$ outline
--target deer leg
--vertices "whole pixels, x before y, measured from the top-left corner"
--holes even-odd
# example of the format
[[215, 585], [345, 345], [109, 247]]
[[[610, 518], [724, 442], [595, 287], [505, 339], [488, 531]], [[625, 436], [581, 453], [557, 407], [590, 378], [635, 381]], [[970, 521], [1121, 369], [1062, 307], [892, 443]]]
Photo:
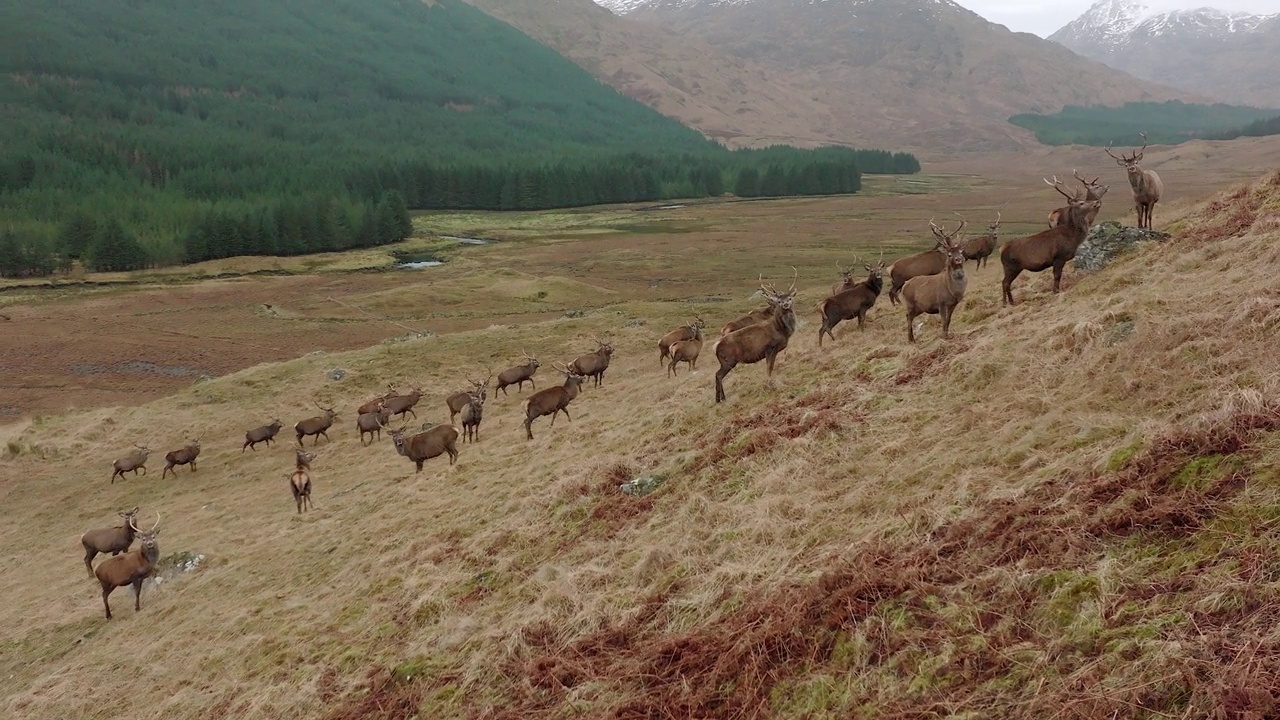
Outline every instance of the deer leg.
[[112, 615], [108, 598], [111, 593], [114, 589], [114, 587], [110, 587], [104, 586], [102, 592], [102, 596], [104, 604], [106, 619], [111, 619]]
[[949, 337], [949, 327], [954, 306], [943, 306], [940, 310], [940, 314], [942, 321], [942, 336], [945, 338]]
[[1002, 284], [1002, 304], [1011, 306], [1015, 304], [1013, 298], [1011, 290], [1012, 283], [1016, 279], [1018, 272], [1011, 273], [1006, 266], [1005, 275]]
[[144, 578], [138, 578], [132, 582], [135, 596], [135, 612], [140, 611], [140, 596]]
[[1065, 261], [1055, 262], [1053, 269], [1053, 293], [1060, 293], [1060, 284], [1061, 278], [1065, 264]]
[[907, 317], [907, 333], [909, 342], [915, 342], [914, 329], [913, 325], [916, 315], [909, 311]]
[[551, 422], [550, 426], [553, 427], [554, 425], [555, 420], [560, 411], [557, 409], [558, 410], [554, 411], [551, 417]]
[[571, 417], [568, 412], [567, 407], [562, 409], [562, 410], [566, 416], [568, 422], [572, 422]]
[[866, 311], [864, 310], [857, 313], [858, 327], [860, 331], [864, 331], [865, 327], [865, 319]]
[[191, 467], [191, 472], [195, 472], [197, 468], [197, 462], [194, 458], [190, 463]]
[[96, 550], [86, 550], [86, 555], [84, 561], [87, 569], [91, 578], [95, 577], [92, 565], [91, 564], [91, 560], [98, 554]]
[[722, 362], [720, 369], [717, 372], [715, 378], [715, 402], [719, 403], [726, 399], [725, 392], [723, 388], [723, 379], [730, 372], [733, 367], [732, 365], [726, 365]]
[[531, 426], [532, 420], [527, 417], [524, 424], [526, 429], [527, 440], [532, 440], [533, 436], [531, 432]]
[[770, 378], [772, 376], [777, 355], [776, 351], [766, 354], [766, 362], [767, 374]]
[[416, 473], [421, 473], [423, 468], [424, 460], [415, 460], [416, 468]]

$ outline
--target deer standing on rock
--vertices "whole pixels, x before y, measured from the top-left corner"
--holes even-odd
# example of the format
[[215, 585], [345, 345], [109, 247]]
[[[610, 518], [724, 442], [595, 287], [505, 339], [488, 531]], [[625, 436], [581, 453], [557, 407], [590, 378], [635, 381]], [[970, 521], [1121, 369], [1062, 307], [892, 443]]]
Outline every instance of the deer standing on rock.
[[1152, 229], [1152, 214], [1154, 206], [1161, 198], [1163, 190], [1162, 182], [1155, 171], [1142, 169], [1139, 164], [1143, 157], [1147, 142], [1146, 133], [1140, 133], [1145, 145], [1128, 155], [1123, 153], [1119, 158], [1112, 153], [1109, 144], [1106, 149], [1107, 154], [1115, 160], [1117, 164], [1125, 167], [1132, 190], [1137, 212], [1139, 229]]
[[942, 321], [943, 338], [948, 337], [951, 319], [955, 309], [963, 299], [967, 288], [965, 265], [964, 243], [956, 240], [967, 223], [962, 218], [956, 230], [948, 234], [930, 220], [930, 225], [939, 249], [946, 259], [946, 269], [937, 275], [918, 276], [910, 279], [903, 287], [902, 295], [907, 308], [907, 333], [909, 342], [915, 342], [914, 327], [915, 318], [922, 314], [938, 314]]
[[1070, 195], [1063, 188], [1061, 182], [1054, 176], [1053, 180], [1044, 179], [1069, 201], [1065, 224], [1025, 237], [1010, 241], [1001, 249], [1001, 261], [1004, 271], [1002, 286], [1002, 305], [1014, 305], [1011, 285], [1022, 271], [1037, 272], [1053, 267], [1053, 293], [1059, 293], [1061, 276], [1066, 263], [1074, 258], [1079, 246], [1088, 236], [1090, 214], [1096, 215], [1101, 206], [1101, 199], [1110, 187], [1104, 185], [1093, 193], [1096, 199], [1088, 200], [1085, 191]]
[[762, 360], [766, 361], [768, 375], [771, 379], [777, 356], [787, 345], [796, 328], [796, 317], [792, 307], [797, 292], [794, 279], [787, 292], [779, 293], [772, 286], [762, 284], [760, 290], [770, 305], [770, 315], [768, 319], [730, 332], [722, 336], [713, 349], [721, 365], [715, 376], [715, 400], [718, 404], [726, 399], [723, 383], [724, 378], [739, 364], [753, 364]]

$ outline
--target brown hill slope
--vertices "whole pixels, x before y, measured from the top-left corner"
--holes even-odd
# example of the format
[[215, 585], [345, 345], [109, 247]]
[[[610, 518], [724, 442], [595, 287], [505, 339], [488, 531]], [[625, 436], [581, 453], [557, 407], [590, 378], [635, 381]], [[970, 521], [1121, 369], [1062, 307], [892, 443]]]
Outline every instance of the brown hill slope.
[[[418, 340], [246, 369], [143, 406], [70, 412], [0, 428], [0, 502], [24, 523], [22, 539], [1, 555], [0, 711], [14, 717], [271, 718], [855, 717], [868, 706], [906, 717], [1270, 717], [1277, 707], [1279, 555], [1280, 358], [1273, 349], [1280, 311], [1273, 270], [1280, 261], [1280, 175], [1212, 197], [1167, 226], [1176, 237], [1047, 294], [1044, 276], [1018, 284], [1019, 306], [1000, 307], [997, 271], [978, 271], [947, 342], [932, 323], [915, 347], [904, 343], [901, 312], [877, 305], [866, 333], [845, 329], [820, 351], [813, 337], [812, 283], [802, 284], [802, 326], [770, 382], [759, 366], [734, 371], [727, 405], [710, 406], [710, 352], [697, 371], [668, 381], [654, 364], [656, 334], [692, 309], [687, 300], [615, 304], [583, 317]], [[345, 407], [406, 373], [430, 389], [451, 387], [458, 369], [507, 357], [530, 340], [568, 356], [586, 333], [616, 329], [618, 352], [606, 383], [575, 400], [573, 421], [537, 425], [533, 443], [520, 439], [517, 396], [492, 401], [479, 445], [464, 446], [457, 466], [434, 460], [420, 477], [386, 443], [361, 448], [347, 418], [316, 461], [316, 510], [298, 518], [280, 475], [292, 462], [288, 447], [238, 452], [246, 417], [307, 413], [312, 395]], [[115, 619], [106, 623], [78, 555], [77, 534], [136, 504], [165, 513], [166, 582], [145, 588], [141, 614], [117, 591]], [[199, 472], [105, 484], [108, 453], [150, 433], [175, 438], [206, 430]], [[663, 480], [657, 492], [640, 498], [618, 493], [618, 484], [642, 474]], [[741, 299], [704, 308], [718, 320], [754, 303]], [[334, 362], [354, 370], [341, 385], [322, 379]], [[648, 322], [621, 328], [619, 310]], [[443, 402], [419, 413], [443, 421]]]
[[632, 9], [626, 17], [667, 27], [682, 37], [704, 41], [718, 50], [788, 74], [798, 86], [812, 88], [841, 112], [838, 133], [852, 142], [946, 152], [961, 149], [993, 150], [1032, 143], [1022, 131], [1007, 124], [1006, 117], [1019, 112], [1054, 112], [1066, 104], [1120, 104], [1127, 101], [1193, 99], [1190, 94], [1143, 81], [1074, 54], [1055, 43], [998, 26], [953, 3], [930, 0], [831, 0], [819, 3], [796, 0], [761, 0], [723, 4], [708, 0], [652, 0]]

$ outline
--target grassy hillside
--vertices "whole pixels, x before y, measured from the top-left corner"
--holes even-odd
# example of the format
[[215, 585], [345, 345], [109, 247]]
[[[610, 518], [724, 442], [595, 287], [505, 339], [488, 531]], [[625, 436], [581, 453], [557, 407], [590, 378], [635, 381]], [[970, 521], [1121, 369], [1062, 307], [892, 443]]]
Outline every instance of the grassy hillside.
[[1077, 144], [1099, 146], [1113, 143], [1120, 146], [1132, 143], [1139, 133], [1145, 132], [1153, 144], [1173, 145], [1195, 139], [1231, 139], [1245, 134], [1263, 135], [1259, 127], [1246, 134], [1242, 128], [1276, 117], [1276, 110], [1221, 104], [1191, 104], [1178, 101], [1163, 103], [1127, 103], [1119, 107], [1095, 106], [1068, 106], [1053, 114], [1021, 114], [1010, 117], [1010, 122], [1034, 132], [1040, 142], [1051, 145]]
[[[771, 382], [759, 366], [738, 368], [727, 379], [728, 405], [712, 406], [710, 348], [696, 371], [668, 381], [654, 364], [656, 336], [697, 310], [715, 327], [754, 304], [744, 283], [731, 303], [633, 302], [609, 295], [587, 316], [419, 340], [250, 368], [149, 404], [48, 416], [2, 429], [0, 502], [23, 521], [24, 539], [2, 556], [0, 706], [17, 717], [259, 718], [564, 717], [1265, 717], [1276, 711], [1280, 646], [1274, 609], [1280, 599], [1280, 476], [1280, 361], [1272, 350], [1280, 315], [1272, 268], [1280, 261], [1280, 173], [1213, 198], [1172, 221], [1173, 242], [1145, 247], [1094, 276], [1070, 274], [1056, 297], [1040, 275], [1015, 286], [1020, 306], [1000, 308], [997, 270], [978, 271], [946, 342], [930, 321], [916, 347], [905, 344], [901, 310], [878, 304], [865, 334], [843, 327], [821, 351], [813, 338], [818, 286], [802, 283], [800, 328]], [[553, 429], [540, 420], [532, 443], [522, 440], [517, 395], [490, 400], [479, 445], [465, 446], [455, 467], [434, 459], [421, 476], [383, 440], [367, 449], [356, 442], [349, 408], [393, 379], [429, 388], [416, 422], [446, 420], [443, 398], [467, 373], [514, 359], [522, 348], [560, 362], [590, 347], [589, 335], [612, 331], [619, 351], [601, 389], [587, 388]], [[141, 615], [117, 591], [109, 624], [79, 558], [78, 535], [136, 504], [164, 515], [165, 582], [145, 588]], [[346, 409], [332, 444], [319, 444], [314, 512], [298, 518], [281, 477], [292, 461], [288, 445], [240, 454], [241, 431], [278, 415], [288, 424], [311, 413], [312, 398]], [[168, 448], [197, 433], [205, 436], [199, 471], [163, 481], [156, 474], [107, 485], [109, 460], [137, 439]], [[617, 485], [645, 475], [662, 483], [652, 495], [629, 497]], [[353, 369], [341, 384], [323, 378], [335, 364]], [[175, 562], [202, 555], [198, 569], [179, 573]]]
[[0, 151], [0, 206], [26, 255], [80, 257], [102, 270], [193, 261], [238, 254], [298, 254], [389, 242], [403, 237], [402, 207], [515, 209], [720, 194], [744, 166], [764, 174], [775, 166], [785, 180], [771, 187], [778, 195], [855, 192], [862, 171], [918, 171], [913, 157], [838, 149], [736, 154], [610, 88], [552, 50], [459, 0], [425, 3], [414, 0], [275, 2], [228, 0], [207, 3], [60, 0], [9, 7], [6, 15], [23, 33], [0, 49], [0, 92], [6, 106], [6, 143]]

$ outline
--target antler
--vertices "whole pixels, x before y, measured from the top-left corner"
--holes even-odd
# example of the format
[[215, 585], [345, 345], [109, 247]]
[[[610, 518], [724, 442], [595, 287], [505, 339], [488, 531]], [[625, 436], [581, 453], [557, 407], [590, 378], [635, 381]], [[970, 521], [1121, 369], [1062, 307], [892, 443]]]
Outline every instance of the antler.
[[1142, 138], [1144, 143], [1142, 147], [1137, 151], [1133, 155], [1133, 162], [1136, 162], [1140, 160], [1144, 154], [1145, 148], [1147, 147], [1148, 143], [1147, 137], [1145, 132], [1139, 134]]
[[562, 365], [552, 360], [551, 364], [553, 368], [559, 372], [566, 374], [570, 374], [567, 366]]
[[1100, 176], [1095, 177], [1092, 181], [1086, 179], [1080, 175], [1077, 169], [1073, 169], [1073, 174], [1076, 179], [1084, 185], [1092, 187], [1097, 185], [1100, 178]]
[[1060, 193], [1070, 201], [1076, 201], [1076, 196], [1069, 194], [1062, 188], [1062, 182], [1057, 179], [1056, 175], [1052, 175], [1052, 181], [1048, 179], [1043, 179], [1046, 183], [1052, 186]]
[[140, 449], [147, 450], [148, 448], [143, 445], [140, 445], [135, 442], [136, 443], [133, 443], [134, 446]]
[[793, 267], [793, 279], [787, 294], [791, 295], [795, 294], [796, 290], [796, 284], [798, 280], [798, 271], [795, 266], [791, 266]]
[[1114, 155], [1111, 151], [1111, 147], [1112, 143], [1108, 143], [1108, 144], [1104, 149], [1107, 154], [1111, 157], [1116, 160], [1118, 164], [1126, 164], [1127, 161], [1122, 157], [1118, 157]]

